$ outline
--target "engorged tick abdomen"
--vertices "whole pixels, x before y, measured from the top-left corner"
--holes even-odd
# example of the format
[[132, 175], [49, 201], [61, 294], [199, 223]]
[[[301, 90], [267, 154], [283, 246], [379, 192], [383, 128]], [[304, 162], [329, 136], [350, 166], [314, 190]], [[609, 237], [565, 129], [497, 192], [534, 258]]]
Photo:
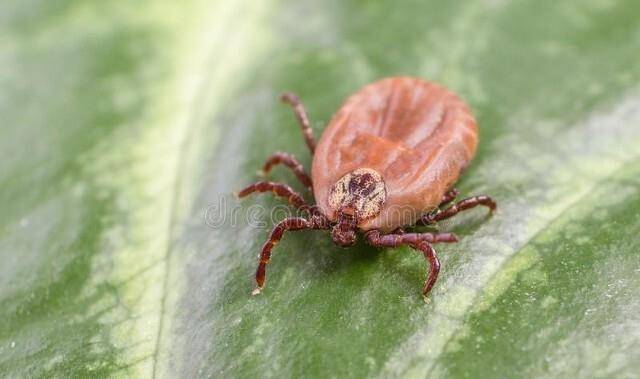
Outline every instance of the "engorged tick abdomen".
[[469, 109], [455, 94], [440, 86], [418, 78], [404, 77], [391, 77], [368, 85], [349, 97], [336, 113], [323, 133], [315, 151], [312, 166], [313, 192], [320, 210], [331, 220], [335, 222], [337, 214], [329, 205], [329, 193], [333, 185], [347, 173], [360, 168], [372, 169], [380, 173], [384, 181], [387, 198], [379, 214], [374, 218], [364, 220], [357, 226], [363, 230], [378, 229], [385, 231], [412, 224], [421, 216], [437, 207], [444, 193], [453, 185], [475, 154], [477, 142], [477, 125]]

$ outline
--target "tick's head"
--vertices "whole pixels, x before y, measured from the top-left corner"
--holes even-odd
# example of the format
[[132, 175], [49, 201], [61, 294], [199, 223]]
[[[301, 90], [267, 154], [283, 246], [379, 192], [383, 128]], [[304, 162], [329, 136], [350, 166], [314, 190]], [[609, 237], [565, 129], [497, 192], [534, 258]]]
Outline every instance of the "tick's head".
[[332, 186], [329, 196], [329, 205], [337, 214], [337, 223], [332, 230], [332, 237], [335, 243], [341, 246], [348, 246], [354, 244], [356, 237], [355, 230], [360, 222], [378, 216], [386, 199], [386, 187], [381, 175], [373, 169], [361, 168], [347, 173]]

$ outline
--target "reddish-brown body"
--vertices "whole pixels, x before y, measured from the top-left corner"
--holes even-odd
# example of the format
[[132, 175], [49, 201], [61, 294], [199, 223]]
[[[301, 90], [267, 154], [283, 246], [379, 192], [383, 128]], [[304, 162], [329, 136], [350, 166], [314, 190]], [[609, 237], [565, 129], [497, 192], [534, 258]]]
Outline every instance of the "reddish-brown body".
[[453, 93], [438, 85], [417, 78], [393, 77], [370, 84], [349, 97], [333, 118], [316, 145], [307, 115], [302, 104], [295, 95], [288, 93], [281, 98], [293, 107], [304, 134], [306, 143], [314, 157], [311, 178], [293, 155], [280, 152], [269, 157], [262, 168], [265, 174], [275, 165], [282, 164], [289, 167], [306, 188], [313, 189], [316, 205], [307, 204], [302, 196], [285, 184], [263, 181], [252, 184], [238, 193], [239, 198], [257, 192], [270, 192], [288, 199], [289, 203], [305, 213], [306, 217], [290, 217], [278, 223], [263, 246], [256, 275], [255, 295], [262, 290], [266, 279], [266, 266], [271, 257], [271, 251], [286, 231], [310, 229], [330, 229], [332, 238], [337, 245], [345, 247], [355, 244], [358, 231], [363, 232], [367, 243], [379, 247], [394, 247], [406, 245], [422, 252], [429, 265], [429, 274], [422, 289], [425, 298], [435, 283], [439, 272], [440, 264], [432, 243], [450, 243], [458, 241], [454, 234], [442, 232], [410, 232], [407, 228], [430, 225], [451, 217], [462, 211], [482, 204], [493, 211], [497, 205], [488, 196], [475, 196], [450, 204], [458, 194], [453, 185], [475, 154], [477, 142], [477, 125], [468, 107]]
[[383, 231], [390, 231], [402, 226], [413, 225], [418, 218], [437, 207], [446, 191], [450, 188], [473, 157], [476, 149], [477, 139], [477, 128], [476, 123], [468, 108], [455, 94], [440, 86], [417, 78], [395, 77], [382, 80], [369, 85], [352, 95], [337, 112], [323, 133], [314, 153], [312, 168], [313, 191], [317, 204], [323, 213], [332, 221], [337, 221], [336, 211], [328, 205], [328, 198], [331, 187], [345, 174], [359, 168], [370, 168], [380, 173], [387, 188], [387, 199], [379, 215], [372, 219], [364, 220], [357, 226], [363, 230], [379, 229]]

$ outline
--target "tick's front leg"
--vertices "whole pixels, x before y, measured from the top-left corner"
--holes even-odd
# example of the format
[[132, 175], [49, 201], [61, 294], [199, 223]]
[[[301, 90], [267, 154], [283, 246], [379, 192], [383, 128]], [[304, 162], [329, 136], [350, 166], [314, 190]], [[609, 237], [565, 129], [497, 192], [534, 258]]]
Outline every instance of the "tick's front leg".
[[427, 296], [437, 280], [440, 268], [440, 263], [435, 250], [430, 243], [445, 242], [452, 243], [457, 241], [457, 237], [451, 233], [416, 233], [390, 234], [382, 235], [377, 229], [366, 233], [367, 242], [373, 246], [380, 247], [396, 247], [404, 245], [410, 246], [417, 250], [420, 250], [429, 263], [429, 272], [423, 287], [423, 295], [426, 301], [428, 301]]
[[270, 261], [272, 249], [279, 243], [285, 231], [295, 231], [307, 229], [326, 229], [326, 219], [319, 215], [314, 215], [310, 221], [303, 218], [295, 217], [288, 218], [278, 223], [271, 232], [269, 238], [264, 244], [261, 251], [259, 264], [256, 273], [256, 282], [257, 286], [252, 292], [253, 296], [260, 293], [264, 287], [266, 276], [266, 266]]
[[291, 154], [283, 152], [277, 152], [268, 157], [262, 169], [262, 174], [267, 175], [274, 166], [278, 164], [282, 164], [291, 169], [296, 176], [299, 180], [307, 189], [312, 190], [312, 183], [311, 179], [305, 170], [303, 165]]
[[441, 232], [435, 233], [428, 233], [430, 232], [420, 233], [383, 234], [378, 230], [370, 230], [365, 235], [367, 242], [373, 246], [380, 247], [396, 247], [404, 245], [413, 245], [421, 242], [436, 243], [453, 243], [458, 242], [457, 236], [452, 233]]
[[286, 103], [290, 104], [293, 108], [295, 114], [302, 129], [303, 134], [307, 145], [312, 155], [315, 150], [316, 144], [307, 114], [305, 109], [303, 105], [299, 99], [295, 94], [291, 93], [285, 93], [281, 95], [281, 100]]
[[424, 284], [423, 289], [423, 295], [425, 302], [429, 302], [428, 295], [431, 290], [435, 284], [437, 280], [439, 274], [440, 268], [440, 262], [436, 252], [432, 245], [427, 242], [421, 242], [412, 246], [415, 247], [413, 248], [420, 250], [425, 258], [429, 263], [429, 272]]

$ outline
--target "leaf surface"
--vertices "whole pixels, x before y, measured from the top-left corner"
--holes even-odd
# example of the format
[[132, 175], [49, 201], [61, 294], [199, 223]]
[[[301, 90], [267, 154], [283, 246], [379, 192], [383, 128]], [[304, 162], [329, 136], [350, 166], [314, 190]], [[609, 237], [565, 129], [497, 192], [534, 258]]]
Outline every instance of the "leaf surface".
[[[640, 302], [635, 294], [640, 286], [640, 64], [640, 7], [633, 1], [568, 1], [543, 7], [533, 1], [408, 2], [208, 2], [195, 0], [173, 4], [151, 0], [128, 5], [116, 2], [46, 1], [7, 1], [0, 13], [0, 209], [0, 372], [1, 376], [314, 377], [633, 377], [640, 369]], [[500, 211], [491, 218], [476, 210], [440, 227], [458, 233], [461, 243], [436, 246], [442, 261], [441, 276], [426, 305], [419, 294], [427, 267], [422, 257], [409, 249], [375, 250], [361, 243], [350, 249], [335, 248], [326, 232], [289, 233], [274, 252], [264, 295], [249, 297], [258, 251], [271, 225], [271, 210], [281, 203], [265, 195], [238, 202], [230, 194], [256, 179], [255, 172], [269, 154], [279, 149], [293, 153], [309, 168], [310, 159], [291, 111], [276, 100], [285, 89], [297, 92], [306, 105], [317, 136], [345, 97], [368, 82], [390, 75], [415, 75], [437, 81], [458, 92], [472, 107], [481, 125], [479, 154], [458, 184], [464, 195], [489, 194], [497, 199]], [[294, 176], [278, 168], [271, 176], [302, 191]]]

